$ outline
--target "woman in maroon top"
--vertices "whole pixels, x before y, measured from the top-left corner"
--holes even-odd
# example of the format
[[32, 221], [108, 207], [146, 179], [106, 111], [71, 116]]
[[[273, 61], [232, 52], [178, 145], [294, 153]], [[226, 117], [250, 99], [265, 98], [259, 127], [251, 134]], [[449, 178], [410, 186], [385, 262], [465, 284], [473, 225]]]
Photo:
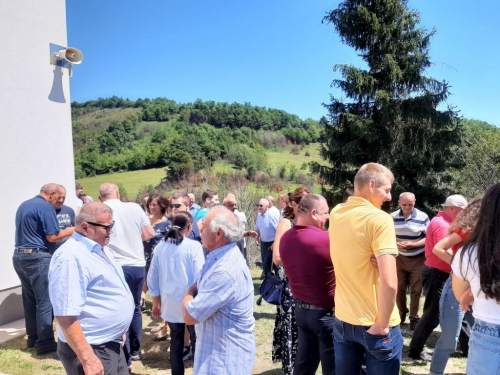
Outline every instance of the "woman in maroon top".
[[273, 335], [272, 358], [274, 363], [280, 361], [282, 362], [282, 369], [285, 375], [290, 375], [293, 371], [298, 344], [298, 330], [295, 318], [295, 304], [290, 289], [289, 283], [283, 267], [279, 252], [279, 246], [282, 235], [291, 228], [296, 222], [298, 205], [304, 195], [312, 193], [310, 190], [304, 187], [299, 187], [289, 195], [289, 201], [283, 211], [284, 218], [280, 220], [277, 228], [273, 245], [273, 262], [277, 267], [277, 273], [283, 283], [281, 306], [277, 306], [277, 311]]
[[[430, 370], [432, 374], [438, 375], [443, 374], [448, 360], [451, 354], [455, 351], [460, 332], [462, 322], [464, 315], [467, 322], [472, 326], [474, 319], [470, 311], [466, 313], [460, 307], [462, 301], [459, 302], [455, 297], [452, 288], [452, 273], [446, 282], [443, 288], [440, 300], [440, 324], [442, 331], [441, 335], [436, 344], [432, 359]], [[450, 227], [450, 235], [438, 242], [432, 250], [434, 254], [444, 261], [450, 264], [454, 253], [461, 247], [475, 227], [477, 223], [479, 211], [481, 204], [482, 198], [475, 198], [469, 202], [468, 206], [460, 213]], [[466, 293], [464, 297], [469, 295], [470, 289]]]

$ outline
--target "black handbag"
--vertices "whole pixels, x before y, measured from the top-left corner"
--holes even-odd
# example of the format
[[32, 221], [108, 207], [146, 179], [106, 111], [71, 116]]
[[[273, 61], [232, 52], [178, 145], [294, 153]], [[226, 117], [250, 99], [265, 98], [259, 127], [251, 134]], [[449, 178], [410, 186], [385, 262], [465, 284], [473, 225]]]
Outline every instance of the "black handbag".
[[281, 305], [282, 291], [284, 285], [281, 279], [275, 274], [271, 272], [268, 272], [260, 287], [260, 294], [261, 296], [257, 302], [259, 306], [261, 301], [263, 298], [267, 303], [277, 305]]

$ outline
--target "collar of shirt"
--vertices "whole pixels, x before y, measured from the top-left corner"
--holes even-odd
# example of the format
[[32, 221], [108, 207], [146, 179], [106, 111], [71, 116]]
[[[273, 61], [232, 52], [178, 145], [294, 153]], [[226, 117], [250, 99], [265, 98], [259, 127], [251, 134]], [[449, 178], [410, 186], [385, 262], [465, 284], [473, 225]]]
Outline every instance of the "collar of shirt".
[[103, 247], [96, 242], [87, 237], [86, 237], [79, 233], [75, 231], [72, 236], [76, 241], [80, 242], [85, 245], [85, 248], [90, 251], [96, 253], [104, 253], [104, 247]]
[[440, 210], [436, 216], [437, 217], [442, 217], [446, 222], [451, 224], [452, 222], [452, 220], [445, 214], [441, 211]]
[[207, 271], [220, 259], [231, 249], [237, 245], [234, 243], [229, 243], [211, 252], [209, 252], [206, 258], [205, 263], [202, 270], [201, 269], [199, 280], [201, 280]]
[[[410, 216], [407, 220], [410, 219], [415, 219], [417, 215], [417, 210], [415, 207], [412, 211], [411, 215]], [[406, 219], [406, 218], [403, 213], [402, 209], [400, 209], [399, 212], [399, 217], [402, 217]]]

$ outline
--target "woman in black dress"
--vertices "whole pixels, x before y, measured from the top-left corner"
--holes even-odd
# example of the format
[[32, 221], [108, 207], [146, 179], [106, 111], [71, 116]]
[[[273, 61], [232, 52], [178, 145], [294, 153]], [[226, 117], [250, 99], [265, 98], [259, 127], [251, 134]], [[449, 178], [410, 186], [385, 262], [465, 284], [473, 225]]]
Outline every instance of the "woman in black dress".
[[272, 359], [274, 363], [281, 361], [283, 372], [287, 375], [292, 374], [294, 366], [298, 343], [298, 330], [295, 318], [295, 305], [287, 277], [284, 270], [280, 256], [279, 247], [281, 236], [293, 226], [296, 222], [298, 206], [303, 196], [312, 192], [308, 189], [304, 187], [299, 187], [289, 195], [289, 201], [283, 211], [283, 216], [278, 225], [273, 246], [273, 262], [276, 266], [274, 268], [284, 285], [282, 291], [281, 305], [277, 306], [277, 311], [273, 336]]

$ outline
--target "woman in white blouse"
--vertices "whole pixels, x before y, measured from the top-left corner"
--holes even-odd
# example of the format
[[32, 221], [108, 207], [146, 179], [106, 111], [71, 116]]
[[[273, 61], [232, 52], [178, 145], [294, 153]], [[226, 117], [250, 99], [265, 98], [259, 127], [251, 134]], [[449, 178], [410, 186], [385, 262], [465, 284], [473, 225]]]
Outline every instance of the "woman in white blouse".
[[469, 344], [469, 350], [467, 368], [467, 375], [482, 374], [500, 374], [500, 368], [500, 183], [490, 187], [483, 198], [477, 225], [464, 246], [456, 252], [452, 261], [453, 277], [453, 290], [456, 297], [459, 301], [470, 286], [473, 299], [473, 313], [475, 320]]
[[[182, 311], [182, 303], [186, 290], [193, 284], [205, 261], [201, 244], [197, 241], [187, 238], [192, 228], [193, 217], [187, 212], [180, 212], [173, 217], [171, 226], [165, 237], [165, 241], [159, 243], [155, 249], [155, 254], [152, 260], [147, 280], [150, 294], [153, 300], [152, 318], [161, 318], [169, 324], [171, 336], [170, 357], [172, 375], [184, 375], [183, 355], [185, 326]], [[196, 338], [193, 326], [187, 326], [190, 335], [193, 352]]]

